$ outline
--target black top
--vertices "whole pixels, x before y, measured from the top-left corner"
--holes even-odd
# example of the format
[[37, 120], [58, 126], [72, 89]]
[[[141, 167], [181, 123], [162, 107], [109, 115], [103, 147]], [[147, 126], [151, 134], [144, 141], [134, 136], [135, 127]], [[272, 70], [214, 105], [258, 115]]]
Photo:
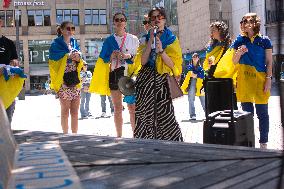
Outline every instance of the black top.
[[4, 36], [0, 37], [0, 64], [4, 64], [9, 65], [11, 60], [16, 59], [18, 59], [17, 50], [16, 52], [16, 47], [13, 41], [9, 39]]

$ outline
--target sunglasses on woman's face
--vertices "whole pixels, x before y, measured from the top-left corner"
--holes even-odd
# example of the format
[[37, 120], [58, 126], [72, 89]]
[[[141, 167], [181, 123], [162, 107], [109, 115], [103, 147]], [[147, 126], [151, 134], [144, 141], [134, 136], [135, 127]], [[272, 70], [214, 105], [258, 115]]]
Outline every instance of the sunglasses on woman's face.
[[117, 22], [126, 22], [126, 19], [124, 18], [115, 18], [114, 21]]
[[142, 23], [143, 23], [143, 25], [149, 24], [149, 21], [144, 20]]
[[253, 23], [253, 20], [249, 19], [251, 20], [245, 19], [244, 19], [239, 23], [242, 24]]
[[149, 20], [154, 21], [158, 18], [158, 20], [165, 19], [163, 18], [165, 17], [160, 14], [156, 15], [157, 16], [154, 15], [149, 18], [151, 19]]
[[72, 27], [66, 27], [66, 30], [69, 31], [75, 31], [75, 27], [74, 26]]

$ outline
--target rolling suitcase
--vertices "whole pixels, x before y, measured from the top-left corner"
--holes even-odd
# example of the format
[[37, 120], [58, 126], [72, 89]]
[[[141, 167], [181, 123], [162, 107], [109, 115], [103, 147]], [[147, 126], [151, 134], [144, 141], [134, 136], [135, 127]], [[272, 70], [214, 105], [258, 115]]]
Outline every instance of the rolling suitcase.
[[234, 110], [233, 85], [232, 79], [226, 78], [217, 78], [215, 79], [209, 79], [205, 80], [204, 85], [205, 92], [206, 118], [204, 122], [203, 129], [203, 143], [230, 145], [253, 147], [255, 146], [254, 128], [253, 115], [249, 112], [240, 111]]

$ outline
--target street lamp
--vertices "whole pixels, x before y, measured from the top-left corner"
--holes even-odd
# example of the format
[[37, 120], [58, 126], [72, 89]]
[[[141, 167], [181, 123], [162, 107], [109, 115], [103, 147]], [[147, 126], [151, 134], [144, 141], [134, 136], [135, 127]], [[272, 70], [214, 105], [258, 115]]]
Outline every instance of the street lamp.
[[[20, 47], [19, 32], [19, 20], [20, 12], [18, 8], [18, 6], [16, 6], [15, 9], [15, 15], [16, 31], [16, 49], [18, 57], [20, 56]], [[24, 85], [21, 91], [18, 96], [18, 99], [21, 100], [25, 100], [25, 90]]]
[[19, 17], [20, 15], [18, 7], [16, 5], [15, 10], [15, 16], [16, 30], [16, 48], [18, 56], [19, 56], [20, 52], [20, 48], [19, 33]]
[[222, 0], [218, 0], [219, 6], [219, 19], [221, 22], [222, 18]]

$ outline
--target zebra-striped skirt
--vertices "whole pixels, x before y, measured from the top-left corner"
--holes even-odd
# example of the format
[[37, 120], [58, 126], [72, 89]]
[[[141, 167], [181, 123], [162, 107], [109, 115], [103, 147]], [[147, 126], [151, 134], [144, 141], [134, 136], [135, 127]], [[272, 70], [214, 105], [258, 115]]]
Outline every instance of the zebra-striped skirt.
[[157, 139], [164, 140], [183, 141], [182, 134], [178, 123], [175, 118], [174, 112], [174, 108], [172, 102], [166, 76], [165, 74], [163, 75], [156, 73], [156, 80], [157, 102], [157, 129], [154, 128], [154, 78], [154, 70], [147, 66], [143, 66], [138, 75], [136, 81], [136, 105], [135, 118], [136, 126], [134, 132], [134, 138], [155, 139], [155, 130], [157, 130]]

